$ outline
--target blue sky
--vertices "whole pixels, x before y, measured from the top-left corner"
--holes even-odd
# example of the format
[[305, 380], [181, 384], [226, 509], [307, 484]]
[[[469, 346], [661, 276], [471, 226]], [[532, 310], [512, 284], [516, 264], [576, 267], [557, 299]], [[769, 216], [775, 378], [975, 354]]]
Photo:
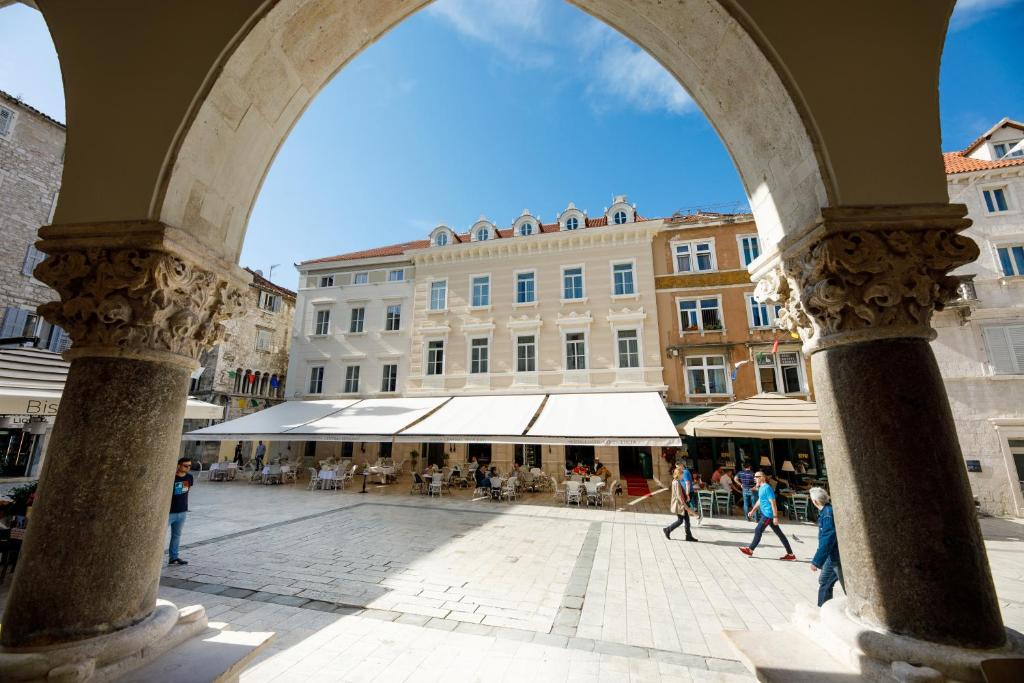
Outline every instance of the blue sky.
[[[265, 271], [275, 263], [274, 279], [289, 287], [297, 283], [293, 262], [422, 237], [440, 221], [462, 231], [481, 215], [507, 226], [525, 207], [548, 222], [570, 201], [598, 215], [615, 194], [627, 194], [643, 215], [667, 215], [677, 210], [728, 208], [744, 202], [744, 193], [733, 164], [711, 126], [677, 83], [657, 64], [620, 35], [561, 0], [441, 0], [395, 28], [346, 67], [315, 100], [280, 151], [254, 209], [240, 262]], [[1024, 56], [1019, 39], [1024, 33], [1024, 0], [960, 0], [947, 41], [940, 84], [944, 150], [959, 149], [1003, 116], [1024, 119]], [[0, 11], [0, 87], [60, 120], [64, 119], [59, 66], [40, 14], [18, 4]]]

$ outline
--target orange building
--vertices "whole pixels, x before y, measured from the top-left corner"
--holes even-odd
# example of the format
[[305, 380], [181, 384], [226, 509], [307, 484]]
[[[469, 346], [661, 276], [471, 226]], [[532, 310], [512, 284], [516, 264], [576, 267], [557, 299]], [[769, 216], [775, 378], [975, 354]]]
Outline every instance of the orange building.
[[[698, 213], [664, 220], [664, 229], [655, 235], [652, 243], [660, 345], [664, 352], [664, 381], [667, 386], [667, 406], [677, 423], [713, 408], [763, 392], [773, 392], [813, 399], [809, 361], [802, 353], [800, 341], [776, 328], [776, 308], [753, 300], [754, 286], [746, 266], [761, 253], [756, 226], [750, 214], [718, 214]], [[717, 450], [736, 451], [736, 444], [716, 444], [712, 447]]]

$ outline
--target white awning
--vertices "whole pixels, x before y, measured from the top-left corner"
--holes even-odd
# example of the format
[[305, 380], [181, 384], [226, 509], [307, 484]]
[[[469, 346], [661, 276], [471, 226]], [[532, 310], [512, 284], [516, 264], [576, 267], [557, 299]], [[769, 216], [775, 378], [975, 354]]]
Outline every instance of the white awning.
[[741, 437], [768, 439], [797, 439], [820, 440], [821, 434], [816, 403], [778, 394], [762, 393], [747, 399], [734, 402], [690, 419], [680, 427], [686, 435], [698, 437]]
[[533, 425], [523, 440], [529, 443], [544, 443], [610, 446], [680, 446], [681, 440], [659, 394], [652, 392], [604, 393], [551, 394]]
[[288, 430], [285, 436], [291, 440], [346, 441], [389, 441], [399, 432], [408, 427], [448, 401], [448, 397], [368, 399], [355, 402], [350, 406], [324, 417]]
[[[0, 415], [56, 416], [70, 364], [58, 354], [44, 350], [26, 347], [0, 348]], [[190, 398], [186, 402], [185, 419], [219, 419], [223, 417], [223, 407]]]
[[183, 436], [184, 440], [194, 441], [247, 440], [281, 440], [282, 433], [327, 416], [342, 410], [357, 402], [354, 398], [338, 400], [294, 401], [284, 402], [263, 410], [215, 425], [187, 433]]
[[404, 430], [397, 436], [396, 441], [406, 442], [483, 443], [523, 443], [526, 431], [545, 399], [543, 394], [528, 395], [462, 396], [453, 398], [423, 420]]

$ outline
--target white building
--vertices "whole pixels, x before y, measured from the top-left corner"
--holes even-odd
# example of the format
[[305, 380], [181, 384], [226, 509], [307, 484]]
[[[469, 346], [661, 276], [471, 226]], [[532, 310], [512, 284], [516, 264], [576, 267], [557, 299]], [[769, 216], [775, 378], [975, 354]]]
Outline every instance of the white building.
[[286, 399], [359, 398], [402, 395], [408, 374], [414, 269], [410, 260], [403, 255], [405, 250], [426, 245], [425, 240], [303, 262], [297, 265], [300, 274], [286, 387]]
[[1024, 334], [1024, 124], [1004, 118], [962, 151], [944, 154], [950, 202], [966, 204], [973, 225], [963, 233], [979, 244], [979, 259], [955, 272], [964, 280], [961, 299], [936, 315], [933, 323], [939, 333], [933, 347], [946, 385], [975, 498], [983, 511], [991, 514], [1024, 516]]

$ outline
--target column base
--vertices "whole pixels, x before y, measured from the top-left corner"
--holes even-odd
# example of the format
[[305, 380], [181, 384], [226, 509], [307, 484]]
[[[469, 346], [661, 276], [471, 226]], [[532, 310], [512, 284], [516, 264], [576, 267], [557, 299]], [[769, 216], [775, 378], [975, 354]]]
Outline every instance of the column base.
[[809, 605], [797, 606], [793, 627], [767, 633], [727, 631], [723, 634], [737, 651], [745, 665], [762, 681], [850, 681], [852, 676], [868, 681], [907, 683], [984, 682], [980, 664], [989, 659], [1024, 659], [1024, 635], [1010, 629], [1006, 629], [1007, 641], [1003, 647], [991, 649], [970, 649], [918, 640], [857, 622], [847, 614], [845, 597], [830, 600], [820, 610]]
[[147, 663], [206, 629], [208, 623], [204, 608], [198, 605], [178, 609], [174, 604], [164, 600], [158, 600], [156, 607], [150, 615], [137, 624], [105, 635], [56, 645], [22, 648], [0, 647], [0, 681], [46, 681], [50, 683], [92, 682], [111, 681]]

